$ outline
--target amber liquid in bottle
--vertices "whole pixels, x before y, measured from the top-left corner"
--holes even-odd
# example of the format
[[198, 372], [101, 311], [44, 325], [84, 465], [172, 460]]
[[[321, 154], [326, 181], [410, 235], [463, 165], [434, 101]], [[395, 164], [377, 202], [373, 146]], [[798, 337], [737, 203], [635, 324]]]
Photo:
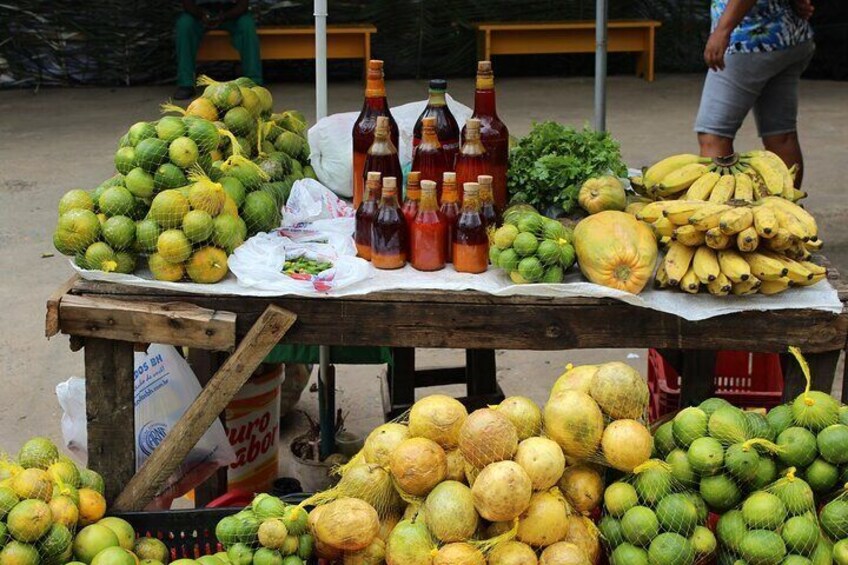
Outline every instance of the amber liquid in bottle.
[[456, 236], [456, 224], [461, 211], [459, 203], [456, 180], [456, 173], [452, 172], [446, 172], [443, 176], [443, 190], [440, 211], [446, 226], [446, 258], [447, 262], [452, 262], [453, 243]]
[[487, 271], [488, 263], [489, 240], [483, 220], [480, 214], [479, 187], [478, 183], [465, 183], [464, 188], [462, 211], [457, 221], [456, 238], [453, 244], [453, 262], [456, 272], [479, 273]]
[[447, 81], [443, 79], [432, 79], [429, 84], [429, 96], [428, 103], [421, 115], [415, 123], [413, 131], [413, 155], [423, 138], [423, 119], [427, 117], [436, 117], [436, 133], [445, 155], [447, 170], [453, 170], [456, 155], [459, 149], [460, 130], [456, 119], [448, 108], [445, 95], [447, 87]]
[[411, 257], [411, 263], [414, 268], [423, 271], [435, 271], [444, 268], [446, 261], [446, 249], [447, 227], [439, 210], [436, 198], [436, 183], [425, 179], [421, 184], [422, 195], [418, 213], [412, 224], [410, 245]]
[[363, 198], [365, 174], [368, 170], [365, 165], [368, 150], [373, 143], [377, 117], [384, 116], [389, 119], [390, 127], [390, 137], [396, 148], [399, 143], [399, 129], [390, 112], [386, 96], [385, 85], [383, 73], [383, 60], [371, 60], [368, 65], [365, 98], [361, 112], [356, 121], [352, 130], [353, 142], [353, 193], [354, 207], [357, 209]]
[[[402, 172], [398, 154], [397, 148], [392, 142], [389, 135], [390, 131], [390, 122], [388, 118], [380, 115], [377, 119], [377, 124], [374, 133], [374, 141], [368, 151], [365, 163], [365, 168], [363, 174], [363, 180], [369, 172], [381, 172], [382, 178], [393, 177], [397, 179], [402, 179]], [[379, 200], [380, 195], [377, 193], [376, 198]]]
[[376, 194], [380, 192], [381, 174], [378, 172], [370, 172], [366, 179], [364, 199], [357, 209], [355, 217], [355, 233], [354, 238], [358, 256], [362, 258], [370, 261], [372, 254], [372, 246], [371, 241], [373, 224], [378, 211], [378, 206], [376, 198]]
[[414, 153], [412, 169], [421, 173], [421, 179], [436, 182], [437, 202], [441, 200], [442, 184], [442, 176], [448, 169], [445, 153], [436, 134], [436, 118], [431, 116], [423, 118], [423, 140]]
[[478, 119], [472, 118], [467, 121], [463, 134], [463, 143], [456, 161], [456, 169], [457, 182], [460, 187], [464, 187], [465, 183], [476, 183], [480, 175], [488, 174], [490, 164], [487, 158], [486, 151], [481, 141], [480, 130], [481, 123]]
[[482, 143], [486, 150], [487, 158], [489, 162], [488, 173], [493, 176], [493, 193], [496, 208], [500, 214], [505, 209], [507, 202], [507, 195], [506, 184], [509, 155], [509, 133], [506, 126], [497, 115], [494, 85], [494, 78], [490, 61], [479, 61], [476, 80], [475, 103], [472, 118], [479, 119], [481, 124], [480, 135]]
[[372, 263], [376, 268], [385, 269], [396, 269], [401, 268], [406, 264], [407, 258], [408, 236], [408, 227], [398, 202], [397, 195], [397, 179], [393, 177], [384, 177], [383, 181], [381, 203], [372, 228]]
[[408, 226], [411, 226], [419, 210], [419, 203], [421, 196], [421, 191], [420, 182], [421, 176], [420, 172], [413, 170], [407, 175], [407, 181], [406, 196], [402, 208], [403, 213]]
[[491, 231], [497, 228], [499, 218], [495, 206], [493, 198], [493, 177], [490, 175], [480, 175], [478, 178], [480, 206], [481, 204], [480, 212], [487, 230]]

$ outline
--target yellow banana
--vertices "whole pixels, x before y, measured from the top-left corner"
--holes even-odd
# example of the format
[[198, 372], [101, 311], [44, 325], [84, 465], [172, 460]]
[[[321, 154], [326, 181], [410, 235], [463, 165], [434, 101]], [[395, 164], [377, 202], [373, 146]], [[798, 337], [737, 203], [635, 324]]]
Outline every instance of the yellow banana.
[[803, 261], [799, 263], [814, 275], [814, 276], [827, 273], [827, 269], [824, 267], [815, 263], [808, 261]]
[[712, 204], [714, 205], [704, 206], [690, 216], [689, 223], [702, 231], [706, 231], [711, 228], [719, 226], [720, 217], [723, 213], [731, 209], [729, 206], [722, 204]]
[[761, 159], [770, 165], [771, 169], [779, 174], [781, 178], [781, 197], [790, 200], [794, 200], [794, 176], [791, 170], [786, 165], [784, 161], [776, 154], [770, 151], [764, 150], [753, 150], [744, 155]]
[[760, 294], [767, 295], [775, 295], [788, 289], [790, 285], [790, 278], [785, 277], [774, 280], [763, 280], [758, 290]]
[[743, 252], [751, 252], [756, 250], [759, 245], [759, 238], [754, 226], [750, 226], [737, 234], [737, 248]]
[[703, 175], [690, 186], [684, 197], [688, 200], [707, 200], [713, 188], [720, 178], [720, 174], [714, 171], [710, 171]]
[[776, 260], [783, 264], [788, 271], [786, 275], [787, 278], [794, 283], [798, 283], [807, 281], [813, 278], [814, 274], [801, 263], [793, 260], [781, 254], [776, 253], [764, 252], [764, 254], [768, 257]]
[[796, 237], [791, 234], [787, 229], [781, 227], [773, 232], [771, 239], [764, 240], [764, 245], [769, 249], [773, 251], [786, 251], [799, 241]]
[[658, 238], [665, 237], [671, 237], [673, 233], [674, 229], [674, 225], [666, 218], [660, 218], [651, 224], [651, 225], [655, 233]]
[[715, 296], [725, 296], [732, 290], [732, 283], [723, 273], [719, 273], [718, 277], [708, 283], [707, 284], [707, 288], [710, 293]]
[[712, 190], [709, 198], [709, 202], [721, 204], [726, 202], [733, 197], [735, 189], [735, 179], [733, 174], [727, 174], [721, 176], [721, 177]]
[[687, 246], [696, 247], [705, 244], [705, 232], [699, 230], [691, 225], [677, 227], [674, 231], [672, 238]]
[[818, 283], [826, 278], [826, 273], [822, 273], [818, 274], [814, 274], [812, 278], [806, 281], [797, 283], [791, 283], [795, 286], [810, 286], [814, 285]]
[[665, 196], [678, 193], [689, 188], [696, 180], [709, 171], [709, 167], [704, 164], [696, 162], [691, 164], [685, 165], [663, 177], [659, 184], [654, 187], [655, 191], [658, 195]]
[[768, 239], [773, 237], [778, 227], [778, 220], [772, 208], [765, 206], [755, 206], [752, 211], [755, 229], [760, 237]]
[[718, 259], [715, 251], [707, 246], [701, 246], [697, 248], [692, 261], [692, 266], [695, 274], [700, 282], [706, 284], [716, 279], [721, 273]]
[[724, 250], [718, 252], [718, 257], [721, 270], [724, 275], [734, 283], [738, 283], [746, 281], [752, 277], [750, 265], [736, 250]]
[[668, 276], [663, 263], [661, 263], [658, 268], [655, 276], [654, 283], [654, 287], [658, 289], [662, 289], [670, 287]]
[[747, 160], [747, 164], [761, 177], [766, 188], [769, 194], [774, 195], [780, 195], [783, 193], [784, 183], [783, 177], [780, 171], [778, 171], [772, 162], [761, 156], [754, 156]]
[[755, 277], [751, 276], [748, 280], [737, 283], [733, 283], [731, 291], [733, 295], [746, 295], [755, 294], [761, 286], [761, 281]]
[[700, 288], [700, 281], [695, 273], [694, 266], [690, 264], [690, 267], [681, 279], [679, 284], [680, 288], [686, 292], [693, 294], [697, 293]]
[[689, 164], [707, 162], [699, 156], [694, 154], [680, 154], [665, 158], [645, 170], [642, 179], [642, 184], [647, 188], [651, 188], [660, 182], [662, 179], [673, 171]]
[[783, 254], [796, 261], [808, 261], [812, 256], [811, 252], [806, 248], [806, 244], [798, 242], [783, 251]]
[[750, 208], [746, 206], [732, 208], [722, 214], [719, 221], [720, 231], [726, 235], [733, 235], [746, 229], [753, 224], [753, 214]]
[[807, 250], [811, 252], [816, 251], [816, 252], [821, 250], [823, 246], [823, 240], [817, 240], [815, 241], [810, 241], [804, 242], [804, 246]]
[[811, 238], [811, 234], [804, 224], [795, 216], [786, 212], [786, 211], [775, 206], [773, 210], [778, 220], [779, 225], [791, 233], [794, 237], [803, 241], [809, 241]]
[[751, 273], [758, 278], [762, 280], [777, 280], [788, 275], [788, 268], [783, 265], [780, 261], [757, 252], [742, 254], [743, 258], [747, 261], [751, 269]]
[[733, 198], [737, 200], [741, 200], [750, 201], [754, 200], [754, 191], [753, 182], [748, 174], [742, 173], [735, 173], [735, 190]]
[[793, 202], [796, 202], [802, 199], [807, 197], [808, 195], [806, 192], [798, 189], [794, 189], [793, 192], [792, 198], [789, 199]]
[[667, 201], [657, 201], [649, 203], [636, 213], [637, 219], [650, 223], [654, 222], [658, 219], [663, 217], [663, 209], [675, 203], [677, 201], [671, 200]]
[[[783, 210], [786, 214], [795, 218], [803, 225], [807, 238], [816, 240], [818, 232], [817, 223], [814, 217], [804, 209], [798, 205], [782, 198], [771, 197], [763, 199], [762, 204], [772, 207], [774, 211]], [[779, 222], [781, 217], [778, 217]]]
[[723, 234], [718, 227], [714, 227], [705, 232], [705, 241], [706, 245], [715, 250], [721, 250], [729, 248], [732, 241], [730, 236]]
[[663, 214], [673, 225], [685, 225], [689, 223], [689, 218], [696, 212], [708, 204], [703, 201], [676, 200], [673, 204], [668, 206], [663, 209]]
[[679, 283], [688, 270], [695, 252], [694, 248], [686, 246], [678, 242], [672, 241], [668, 246], [665, 257], [664, 262], [665, 269], [669, 279], [669, 283], [673, 286]]

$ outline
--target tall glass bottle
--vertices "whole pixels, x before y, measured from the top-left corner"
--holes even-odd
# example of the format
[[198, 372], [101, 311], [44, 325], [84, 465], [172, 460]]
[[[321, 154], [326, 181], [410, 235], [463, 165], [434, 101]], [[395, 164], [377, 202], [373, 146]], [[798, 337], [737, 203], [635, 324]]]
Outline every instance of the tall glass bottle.
[[489, 240], [483, 220], [480, 214], [479, 187], [478, 183], [465, 183], [464, 188], [462, 211], [457, 221], [456, 237], [453, 243], [453, 262], [456, 272], [481, 273], [487, 270], [488, 264]]
[[442, 189], [442, 176], [445, 171], [449, 170], [446, 159], [446, 155], [437, 136], [436, 127], [436, 118], [432, 116], [423, 118], [422, 133], [422, 140], [414, 153], [412, 169], [421, 172], [421, 180], [430, 180], [436, 182], [437, 198], [440, 202]]
[[478, 177], [489, 172], [489, 163], [486, 155], [486, 151], [481, 141], [480, 132], [481, 123], [479, 119], [471, 118], [467, 121], [463, 134], [463, 142], [456, 160], [456, 168], [457, 182], [460, 187], [464, 187], [465, 183], [471, 182], [476, 184]]
[[436, 182], [424, 179], [421, 183], [422, 195], [418, 213], [413, 222], [411, 228], [410, 250], [411, 254], [411, 263], [414, 268], [423, 271], [435, 271], [444, 268], [446, 261], [446, 249], [447, 227], [439, 211], [436, 196]]
[[397, 179], [393, 177], [384, 177], [380, 207], [372, 227], [372, 263], [376, 268], [385, 269], [396, 269], [401, 268], [406, 264], [408, 243], [408, 227], [398, 202], [397, 195]]
[[481, 208], [481, 216], [486, 226], [487, 230], [493, 230], [497, 228], [498, 222], [498, 214], [496, 210], [493, 198], [493, 177], [490, 175], [481, 175], [478, 177], [479, 191], [479, 196]]
[[378, 172], [369, 172], [366, 180], [363, 201], [357, 209], [355, 219], [355, 235], [354, 237], [358, 256], [362, 258], [371, 261], [372, 247], [371, 241], [373, 224], [378, 211], [378, 204], [375, 196], [380, 192], [381, 174]]
[[472, 117], [481, 120], [481, 141], [486, 150], [488, 159], [490, 163], [489, 172], [494, 178], [493, 189], [495, 205], [500, 213], [505, 209], [507, 201], [506, 183], [509, 153], [509, 133], [506, 126], [497, 115], [492, 65], [490, 61], [479, 61], [476, 80], [475, 103]]
[[[364, 180], [368, 172], [375, 171], [381, 173], [383, 178], [392, 177], [399, 179], [403, 179], [397, 148], [392, 142], [390, 136], [390, 119], [384, 116], [379, 116], [376, 121], [376, 126], [374, 132], [374, 140], [368, 151], [362, 175]], [[379, 192], [375, 197], [379, 200]]]
[[399, 129], [390, 112], [386, 96], [383, 68], [383, 60], [370, 60], [368, 66], [366, 82], [365, 98], [361, 112], [356, 121], [352, 130], [353, 144], [353, 185], [354, 207], [357, 208], [363, 197], [365, 173], [369, 170], [364, 167], [368, 150], [373, 142], [377, 116], [385, 116], [389, 119], [391, 132], [390, 137], [396, 148], [399, 144]]
[[407, 176], [406, 196], [402, 208], [402, 210], [408, 226], [411, 226], [419, 210], [419, 203], [421, 196], [421, 189], [420, 185], [421, 175], [420, 171], [412, 170]]
[[445, 154], [447, 170], [453, 170], [456, 155], [459, 149], [460, 130], [457, 122], [447, 105], [446, 98], [447, 81], [443, 79], [432, 79], [429, 84], [429, 97], [427, 105], [415, 124], [413, 131], [413, 153], [423, 139], [423, 119], [427, 117], [436, 117], [436, 134]]
[[446, 225], [447, 230], [446, 237], [446, 258], [447, 262], [452, 262], [453, 243], [455, 239], [457, 220], [461, 212], [459, 202], [455, 172], [445, 172], [443, 175], [443, 187], [440, 211]]

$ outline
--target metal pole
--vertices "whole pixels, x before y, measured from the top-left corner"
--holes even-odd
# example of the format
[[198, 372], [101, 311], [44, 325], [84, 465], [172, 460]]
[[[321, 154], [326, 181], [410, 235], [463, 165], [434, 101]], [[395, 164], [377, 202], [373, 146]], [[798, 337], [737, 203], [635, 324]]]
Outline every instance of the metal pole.
[[316, 122], [327, 116], [327, 46], [326, 42], [327, 0], [315, 0], [314, 5], [315, 29], [315, 49], [316, 57], [315, 61], [316, 91]]
[[594, 101], [594, 126], [597, 131], [605, 131], [606, 127], [606, 85], [607, 63], [607, 32], [608, 4], [607, 0], [596, 0], [596, 47]]

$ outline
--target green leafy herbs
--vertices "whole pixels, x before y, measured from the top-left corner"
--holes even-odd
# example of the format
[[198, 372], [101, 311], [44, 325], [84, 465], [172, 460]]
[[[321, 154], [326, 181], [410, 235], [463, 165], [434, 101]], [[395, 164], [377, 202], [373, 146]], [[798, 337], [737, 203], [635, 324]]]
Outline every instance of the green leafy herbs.
[[627, 170], [621, 158], [619, 143], [606, 132], [598, 132], [586, 126], [582, 131], [553, 122], [536, 123], [527, 136], [523, 137], [511, 151], [507, 185], [511, 203], [529, 203], [542, 212], [554, 211], [568, 213], [575, 207], [581, 184], [587, 179], [596, 176], [611, 173], [621, 177], [626, 176]]

